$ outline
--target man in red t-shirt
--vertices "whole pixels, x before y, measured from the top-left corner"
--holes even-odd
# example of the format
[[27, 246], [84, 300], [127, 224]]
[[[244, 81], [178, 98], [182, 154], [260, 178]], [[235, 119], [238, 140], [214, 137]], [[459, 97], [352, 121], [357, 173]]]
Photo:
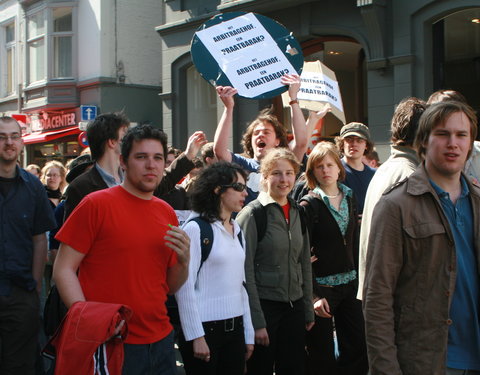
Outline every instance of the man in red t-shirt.
[[130, 129], [123, 139], [121, 153], [121, 164], [125, 172], [125, 179], [122, 185], [90, 194], [78, 205], [57, 235], [57, 239], [62, 243], [54, 266], [54, 277], [61, 296], [67, 307], [78, 301], [92, 301], [130, 305], [134, 313], [129, 323], [129, 334], [125, 341], [125, 357], [123, 374], [176, 374], [172, 328], [167, 317], [165, 305], [166, 295], [175, 293], [188, 277], [189, 239], [185, 232], [177, 227], [178, 223], [173, 209], [152, 194], [162, 179], [165, 161], [166, 137], [163, 132], [147, 125]]

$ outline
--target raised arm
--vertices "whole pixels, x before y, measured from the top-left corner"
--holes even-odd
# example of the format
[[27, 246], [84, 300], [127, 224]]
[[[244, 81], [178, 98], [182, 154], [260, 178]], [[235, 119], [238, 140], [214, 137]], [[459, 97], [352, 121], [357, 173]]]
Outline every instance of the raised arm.
[[319, 120], [323, 119], [327, 113], [331, 112], [331, 108], [330, 104], [326, 104], [321, 111], [311, 111], [309, 112], [309, 116], [306, 122], [307, 132], [307, 143], [311, 136]]
[[297, 102], [290, 104], [291, 112], [293, 140], [290, 142], [289, 147], [296, 157], [299, 162], [301, 162], [307, 149], [308, 143], [307, 131], [305, 119], [297, 100], [297, 96], [300, 89], [301, 81], [300, 76], [293, 74], [288, 74], [283, 76], [281, 82], [285, 85], [289, 86], [288, 92], [290, 97], [290, 101], [295, 101]]
[[232, 161], [232, 157], [231, 153], [228, 149], [228, 141], [232, 133], [233, 121], [234, 100], [233, 96], [237, 94], [237, 90], [229, 86], [218, 86], [216, 89], [219, 97], [224, 105], [224, 110], [216, 130], [214, 138], [214, 152], [218, 159], [230, 162]]

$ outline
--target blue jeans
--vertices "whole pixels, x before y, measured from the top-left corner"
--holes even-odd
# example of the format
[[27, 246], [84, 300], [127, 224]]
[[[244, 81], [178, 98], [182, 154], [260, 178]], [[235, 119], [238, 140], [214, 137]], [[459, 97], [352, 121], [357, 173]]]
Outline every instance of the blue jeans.
[[174, 332], [173, 331], [163, 339], [151, 344], [124, 344], [124, 362], [122, 375], [176, 375], [176, 364], [174, 350]]

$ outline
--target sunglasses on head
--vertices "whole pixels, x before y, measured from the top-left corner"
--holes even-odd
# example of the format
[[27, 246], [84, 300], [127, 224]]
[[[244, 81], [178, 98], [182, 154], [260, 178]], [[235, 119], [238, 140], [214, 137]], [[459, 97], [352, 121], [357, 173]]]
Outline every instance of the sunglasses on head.
[[232, 188], [236, 191], [240, 192], [244, 191], [247, 187], [246, 185], [241, 183], [236, 182], [228, 185], [222, 185], [221, 187], [226, 189], [227, 188]]

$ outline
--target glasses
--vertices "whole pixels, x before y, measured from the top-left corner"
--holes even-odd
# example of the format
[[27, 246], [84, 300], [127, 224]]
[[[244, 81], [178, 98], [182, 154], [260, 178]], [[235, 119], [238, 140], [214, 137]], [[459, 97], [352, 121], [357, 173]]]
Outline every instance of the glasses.
[[45, 175], [47, 176], [45, 177], [54, 178], [62, 177], [58, 174], [52, 174], [49, 173]]
[[247, 186], [244, 184], [236, 182], [228, 185], [223, 185], [220, 187], [225, 188], [233, 188], [235, 191], [240, 192], [244, 192], [242, 191], [246, 190]]
[[17, 141], [21, 139], [21, 135], [17, 134], [12, 134], [14, 135], [0, 135], [0, 142], [5, 142], [9, 139], [13, 142]]

